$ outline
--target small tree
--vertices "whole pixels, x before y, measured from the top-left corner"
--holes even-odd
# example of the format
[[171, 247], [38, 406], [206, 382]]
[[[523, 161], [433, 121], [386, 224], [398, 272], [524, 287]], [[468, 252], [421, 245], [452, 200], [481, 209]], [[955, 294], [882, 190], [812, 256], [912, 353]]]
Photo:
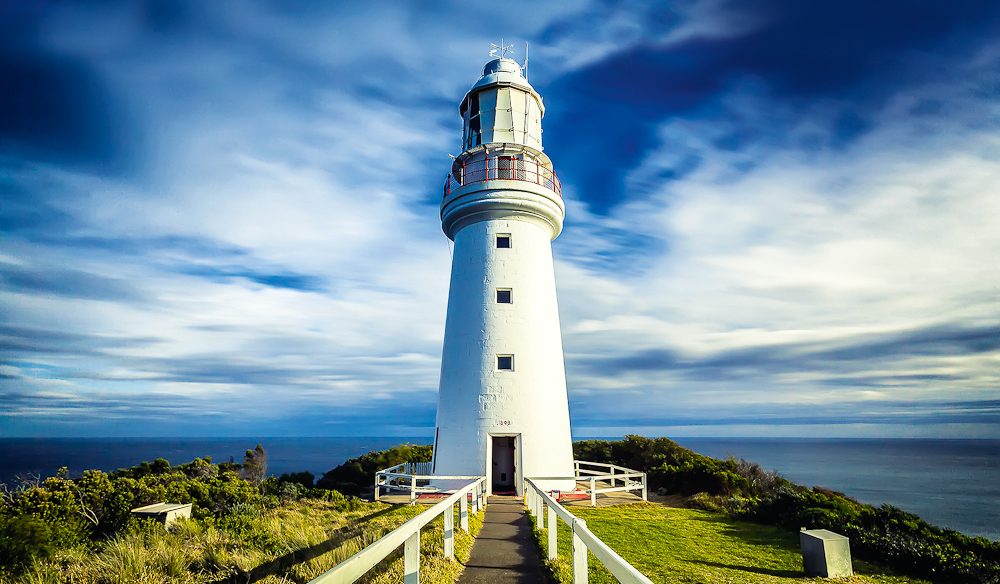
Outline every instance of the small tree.
[[263, 481], [266, 476], [267, 464], [267, 456], [265, 451], [261, 444], [258, 444], [255, 449], [246, 451], [242, 471], [243, 477], [254, 484], [259, 486]]

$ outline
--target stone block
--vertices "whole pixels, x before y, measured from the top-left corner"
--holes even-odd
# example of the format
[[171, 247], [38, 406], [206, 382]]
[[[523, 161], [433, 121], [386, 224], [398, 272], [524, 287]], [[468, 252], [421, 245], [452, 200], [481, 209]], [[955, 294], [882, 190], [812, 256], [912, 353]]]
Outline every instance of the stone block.
[[849, 538], [831, 531], [823, 529], [807, 530], [803, 529], [800, 533], [800, 542], [803, 559], [804, 570], [807, 575], [834, 578], [853, 576], [853, 571], [850, 549]]
[[153, 519], [162, 523], [167, 527], [179, 519], [191, 518], [192, 504], [162, 503], [163, 502], [132, 509], [131, 512], [134, 516], [144, 519]]

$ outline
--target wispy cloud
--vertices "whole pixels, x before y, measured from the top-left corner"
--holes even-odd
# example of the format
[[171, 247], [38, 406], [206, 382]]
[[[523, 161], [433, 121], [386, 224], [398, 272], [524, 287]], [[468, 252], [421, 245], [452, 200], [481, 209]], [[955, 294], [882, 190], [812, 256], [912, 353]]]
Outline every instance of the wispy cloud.
[[247, 434], [430, 433], [433, 420], [449, 269], [449, 247], [437, 220], [440, 184], [459, 141], [458, 99], [475, 79], [497, 31], [531, 42], [531, 79], [547, 100], [545, 144], [563, 178], [569, 220], [554, 248], [575, 431], [644, 430], [695, 433], [828, 433], [995, 435], [1000, 363], [1000, 274], [995, 266], [1000, 237], [997, 9], [987, 4], [938, 5], [745, 3], [713, 1], [616, 8], [602, 3], [532, 6], [531, 11], [464, 2], [449, 6], [314, 5], [296, 11], [250, 3], [5, 4], [0, 10], [0, 71], [12, 82], [0, 98], [0, 412], [4, 434]]

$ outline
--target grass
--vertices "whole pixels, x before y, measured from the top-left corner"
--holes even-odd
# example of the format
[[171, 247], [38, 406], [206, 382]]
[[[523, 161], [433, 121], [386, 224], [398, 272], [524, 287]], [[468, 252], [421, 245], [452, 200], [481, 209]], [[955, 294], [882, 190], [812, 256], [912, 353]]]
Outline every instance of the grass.
[[[474, 541], [483, 524], [484, 514], [482, 510], [477, 514], [473, 515], [470, 507], [469, 524], [469, 534], [459, 528], [458, 508], [457, 504], [454, 523], [455, 529], [455, 551], [456, 561], [447, 560], [443, 554], [444, 533], [443, 528], [443, 517], [439, 517], [421, 531], [421, 561], [420, 582], [424, 584], [451, 584], [455, 582], [469, 559]], [[389, 560], [371, 571], [372, 576], [362, 582], [368, 584], [390, 584], [402, 582], [403, 578], [402, 546]]]
[[[796, 582], [829, 582], [819, 578], [806, 578], [803, 573], [797, 535], [777, 528], [732, 520], [722, 515], [694, 509], [674, 508], [652, 503], [599, 508], [572, 507], [572, 513], [585, 521], [593, 533], [654, 582], [677, 583], [776, 584]], [[921, 580], [887, 574], [885, 570], [854, 559], [855, 577], [836, 581], [854, 584], [927, 584]], [[559, 522], [559, 558], [547, 563], [556, 582], [572, 582], [571, 535], [565, 523]], [[592, 554], [588, 554], [589, 581], [598, 584], [617, 582]], [[546, 535], [536, 529], [535, 534], [544, 558], [546, 551]]]
[[[380, 503], [367, 503], [352, 511], [340, 511], [333, 504], [306, 499], [261, 512], [253, 521], [253, 537], [240, 538], [227, 531], [197, 520], [182, 521], [168, 531], [157, 525], [129, 530], [98, 544], [95, 550], [77, 549], [60, 550], [54, 558], [35, 563], [21, 576], [0, 576], [0, 584], [58, 584], [203, 583], [233, 581], [278, 584], [309, 581], [426, 509], [420, 506], [392, 506]], [[421, 535], [421, 581], [426, 583], [453, 582], [463, 565], [443, 558], [443, 517], [423, 528]], [[402, 581], [402, 548], [374, 571], [368, 582], [379, 584]], [[460, 530], [456, 516], [456, 557], [467, 562], [474, 537]], [[481, 514], [470, 517], [470, 530], [476, 533], [483, 523]]]

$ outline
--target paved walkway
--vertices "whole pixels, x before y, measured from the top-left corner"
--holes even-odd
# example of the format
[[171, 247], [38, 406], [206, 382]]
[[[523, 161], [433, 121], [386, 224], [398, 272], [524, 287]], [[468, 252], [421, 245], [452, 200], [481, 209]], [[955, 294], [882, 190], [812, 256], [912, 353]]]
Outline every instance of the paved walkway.
[[469, 560], [457, 584], [509, 584], [546, 582], [547, 578], [538, 549], [532, 538], [530, 521], [520, 497], [509, 496], [490, 496], [486, 508], [484, 524], [474, 543]]

